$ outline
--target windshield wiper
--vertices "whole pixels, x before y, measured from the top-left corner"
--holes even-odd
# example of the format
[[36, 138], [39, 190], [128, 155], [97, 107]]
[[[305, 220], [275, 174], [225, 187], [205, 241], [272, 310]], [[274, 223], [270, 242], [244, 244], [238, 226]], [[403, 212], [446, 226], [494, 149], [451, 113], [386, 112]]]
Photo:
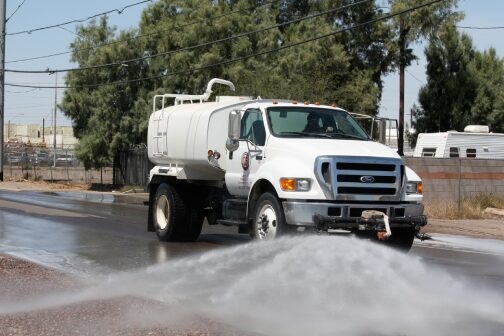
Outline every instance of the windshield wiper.
[[332, 133], [324, 133], [329, 137], [333, 137], [344, 138], [360, 140], [364, 141], [368, 141], [370, 139], [363, 138], [358, 136], [346, 134], [347, 133], [334, 132], [330, 132]]
[[294, 131], [292, 132], [280, 132], [280, 134], [285, 135], [296, 135], [309, 136], [326, 137], [331, 137], [326, 135], [328, 134], [325, 133], [321, 133], [305, 132], [300, 132]]
[[281, 132], [282, 135], [293, 135], [312, 136], [316, 137], [335, 138], [343, 138], [360, 140], [365, 141], [369, 140], [370, 139], [363, 138], [356, 136], [338, 132], [319, 133], [307, 132]]

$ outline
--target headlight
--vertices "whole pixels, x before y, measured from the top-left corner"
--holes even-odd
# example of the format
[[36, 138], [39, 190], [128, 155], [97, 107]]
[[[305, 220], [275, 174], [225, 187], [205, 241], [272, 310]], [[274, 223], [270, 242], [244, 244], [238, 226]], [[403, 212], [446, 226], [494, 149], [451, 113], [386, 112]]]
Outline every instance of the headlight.
[[309, 191], [311, 187], [311, 179], [305, 178], [281, 178], [280, 181], [280, 185], [282, 190], [285, 191]]
[[423, 190], [423, 186], [422, 182], [408, 182], [406, 185], [406, 193], [409, 194], [422, 194]]

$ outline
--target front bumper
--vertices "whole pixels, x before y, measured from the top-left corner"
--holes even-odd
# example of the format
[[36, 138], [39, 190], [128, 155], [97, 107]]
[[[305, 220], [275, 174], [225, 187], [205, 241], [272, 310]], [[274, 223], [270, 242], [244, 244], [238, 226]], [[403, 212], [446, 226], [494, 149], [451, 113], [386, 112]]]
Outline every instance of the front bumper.
[[283, 205], [286, 223], [292, 225], [314, 227], [320, 230], [325, 231], [332, 229], [369, 230], [380, 230], [384, 227], [384, 223], [383, 219], [365, 219], [361, 217], [362, 211], [369, 210], [376, 210], [382, 212], [389, 217], [390, 227], [394, 228], [403, 227], [411, 227], [417, 229], [427, 224], [427, 219], [423, 214], [424, 208], [422, 204], [409, 203], [401, 204], [367, 204], [315, 203], [300, 201], [283, 201]]

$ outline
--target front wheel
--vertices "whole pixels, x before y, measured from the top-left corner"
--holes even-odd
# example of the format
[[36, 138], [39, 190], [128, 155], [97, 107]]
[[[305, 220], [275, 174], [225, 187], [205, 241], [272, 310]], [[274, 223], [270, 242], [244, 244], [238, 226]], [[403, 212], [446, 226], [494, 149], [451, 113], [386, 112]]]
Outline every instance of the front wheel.
[[252, 237], [256, 239], [274, 239], [282, 235], [286, 232], [286, 225], [282, 207], [277, 197], [268, 191], [260, 196], [256, 204], [255, 213], [252, 229]]
[[414, 229], [408, 229], [398, 229], [392, 230], [392, 234], [389, 239], [384, 242], [387, 245], [391, 247], [404, 252], [408, 252], [411, 248], [415, 237], [415, 233]]

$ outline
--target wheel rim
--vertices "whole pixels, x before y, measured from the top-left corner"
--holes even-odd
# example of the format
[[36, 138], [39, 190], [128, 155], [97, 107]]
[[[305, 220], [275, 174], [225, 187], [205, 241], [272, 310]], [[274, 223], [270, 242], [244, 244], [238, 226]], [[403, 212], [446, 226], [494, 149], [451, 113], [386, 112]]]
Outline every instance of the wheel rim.
[[259, 239], [272, 239], [276, 237], [278, 228], [277, 224], [278, 222], [276, 213], [274, 209], [270, 204], [265, 204], [260, 210], [257, 217], [257, 231]]
[[169, 218], [170, 214], [170, 206], [167, 198], [165, 195], [161, 195], [158, 200], [156, 210], [156, 223], [159, 228], [161, 230], [165, 229], [168, 225]]

